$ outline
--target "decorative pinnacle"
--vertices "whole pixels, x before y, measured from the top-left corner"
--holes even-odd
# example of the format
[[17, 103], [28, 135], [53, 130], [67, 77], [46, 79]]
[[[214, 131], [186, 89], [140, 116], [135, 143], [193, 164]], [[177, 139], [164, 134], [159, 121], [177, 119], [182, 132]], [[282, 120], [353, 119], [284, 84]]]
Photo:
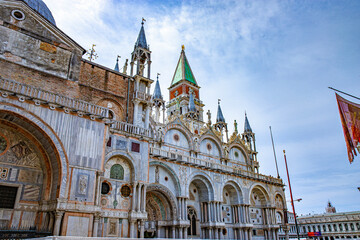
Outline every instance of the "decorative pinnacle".
[[119, 55], [117, 55], [117, 60], [116, 60], [118, 63], [119, 59], [120, 58], [122, 57]]
[[157, 73], [157, 81], [159, 78], [160, 73]]
[[221, 99], [218, 99], [218, 105], [220, 105], [220, 103]]
[[186, 50], [185, 49], [185, 46], [184, 45], [180, 46], [182, 47], [182, 51]]
[[285, 154], [285, 150], [283, 150], [284, 155]]
[[142, 21], [141, 23], [143, 26], [144, 22], [146, 22], [146, 19], [142, 18]]

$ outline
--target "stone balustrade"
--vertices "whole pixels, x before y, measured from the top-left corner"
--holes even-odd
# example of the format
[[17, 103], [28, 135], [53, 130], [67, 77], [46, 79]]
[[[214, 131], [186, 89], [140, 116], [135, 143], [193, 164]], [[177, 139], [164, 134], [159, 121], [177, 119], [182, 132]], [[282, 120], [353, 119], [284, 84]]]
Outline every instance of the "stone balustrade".
[[82, 112], [85, 114], [95, 116], [99, 118], [108, 118], [109, 111], [107, 108], [92, 104], [84, 101], [71, 98], [47, 91], [22, 83], [0, 77], [0, 91], [3, 96], [12, 95], [16, 95], [23, 98], [23, 100], [28, 99], [36, 101], [40, 103], [48, 104], [52, 104], [63, 108], [67, 108], [71, 111], [76, 112]]
[[135, 91], [134, 94], [134, 99], [138, 99], [144, 101], [150, 101], [151, 99], [151, 95], [146, 93], [146, 92], [139, 91]]
[[132, 134], [145, 137], [152, 138], [153, 136], [152, 132], [148, 129], [143, 128], [132, 124], [118, 121], [115, 121], [115, 122], [111, 124], [110, 129], [114, 131], [125, 133]]
[[178, 162], [202, 168], [221, 172], [228, 173], [242, 177], [254, 179], [266, 182], [278, 184], [283, 184], [282, 180], [280, 179], [244, 170], [223, 164], [217, 163], [213, 160], [209, 160], [192, 157], [178, 152], [164, 150], [162, 149], [151, 147], [150, 150], [150, 155], [156, 157], [165, 159], [171, 161]]

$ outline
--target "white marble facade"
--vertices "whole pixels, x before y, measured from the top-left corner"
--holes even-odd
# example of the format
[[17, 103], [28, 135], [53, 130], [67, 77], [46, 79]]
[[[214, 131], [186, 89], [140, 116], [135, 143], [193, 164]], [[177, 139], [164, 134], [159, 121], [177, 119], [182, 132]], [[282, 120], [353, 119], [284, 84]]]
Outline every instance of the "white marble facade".
[[[131, 71], [129, 75], [80, 59], [84, 49], [63, 33], [40, 11], [33, 11], [31, 4], [41, 4], [41, 0], [32, 1], [0, 0], [0, 63], [17, 70], [10, 73], [11, 79], [1, 78], [9, 69], [0, 68], [0, 190], [8, 203], [2, 203], [0, 210], [0, 230], [25, 231], [35, 231], [50, 235], [93, 237], [167, 238], [248, 239], [278, 239], [278, 230], [283, 223], [286, 206], [283, 180], [260, 174], [254, 134], [248, 124], [242, 134], [237, 129], [228, 137], [227, 124], [223, 118], [214, 121], [209, 112], [207, 122], [203, 121], [204, 104], [199, 98], [199, 88], [187, 61], [177, 76], [183, 75], [190, 78], [179, 79], [171, 84], [167, 115], [165, 103], [160, 94], [151, 96], [150, 91], [155, 86], [150, 74], [151, 66], [151, 53], [145, 39], [144, 25], [142, 26], [130, 60]], [[127, 106], [116, 105], [125, 116], [125, 109], [130, 109], [134, 121], [122, 122], [125, 117], [110, 110], [111, 106], [107, 101], [115, 103], [117, 96], [109, 94], [114, 100], [110, 101], [105, 97], [98, 102], [101, 106], [86, 101], [87, 97], [69, 96], [56, 91], [65, 86], [79, 87], [77, 82], [80, 70], [86, 63], [129, 82]], [[34, 87], [31, 81], [17, 82], [15, 78], [30, 69], [38, 86]], [[44, 91], [40, 86], [51, 82], [54, 86], [50, 91]], [[14, 15], [14, 9], [26, 15], [25, 19], [16, 19], [22, 15]], [[66, 59], [60, 55], [56, 55], [56, 51], [66, 52]], [[195, 111], [190, 106], [192, 97], [194, 97]], [[15, 42], [8, 46], [7, 39]], [[57, 42], [56, 46], [51, 45], [51, 40]], [[185, 58], [184, 48], [180, 58]]]

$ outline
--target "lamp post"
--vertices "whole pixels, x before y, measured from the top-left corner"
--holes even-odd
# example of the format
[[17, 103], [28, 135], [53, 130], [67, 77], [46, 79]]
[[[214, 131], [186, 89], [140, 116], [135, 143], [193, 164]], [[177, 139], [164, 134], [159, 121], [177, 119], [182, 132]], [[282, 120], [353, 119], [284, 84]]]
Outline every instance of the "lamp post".
[[[294, 216], [295, 224], [297, 235], [298, 240], [300, 240], [299, 232], [297, 222], [296, 214], [294, 205], [294, 201], [293, 199], [291, 187], [289, 174], [288, 169], [286, 157], [285, 150], [283, 150], [285, 163], [286, 167], [287, 175], [289, 186], [289, 188], [291, 200], [292, 207]], [[296, 200], [300, 201], [299, 199]]]

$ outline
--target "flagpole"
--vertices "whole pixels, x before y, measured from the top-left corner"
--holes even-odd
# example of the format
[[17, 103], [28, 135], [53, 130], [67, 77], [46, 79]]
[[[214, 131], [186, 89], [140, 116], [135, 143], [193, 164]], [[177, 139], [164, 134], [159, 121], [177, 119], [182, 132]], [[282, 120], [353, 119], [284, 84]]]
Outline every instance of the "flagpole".
[[277, 160], [275, 150], [273, 138], [271, 127], [272, 126], [269, 126], [271, 137], [273, 150], [276, 166], [277, 174], [277, 178], [280, 178], [280, 175], [279, 174]]
[[294, 216], [295, 224], [297, 235], [298, 240], [300, 240], [298, 227], [296, 214], [294, 204], [292, 192], [291, 187], [289, 174], [288, 169], [286, 157], [285, 150], [283, 150], [284, 155], [285, 163], [287, 174], [288, 181], [289, 185], [290, 194], [292, 207]]
[[339, 90], [335, 89], [331, 87], [327, 87], [330, 89], [341, 93], [354, 98], [360, 100], [360, 98], [352, 95]]

